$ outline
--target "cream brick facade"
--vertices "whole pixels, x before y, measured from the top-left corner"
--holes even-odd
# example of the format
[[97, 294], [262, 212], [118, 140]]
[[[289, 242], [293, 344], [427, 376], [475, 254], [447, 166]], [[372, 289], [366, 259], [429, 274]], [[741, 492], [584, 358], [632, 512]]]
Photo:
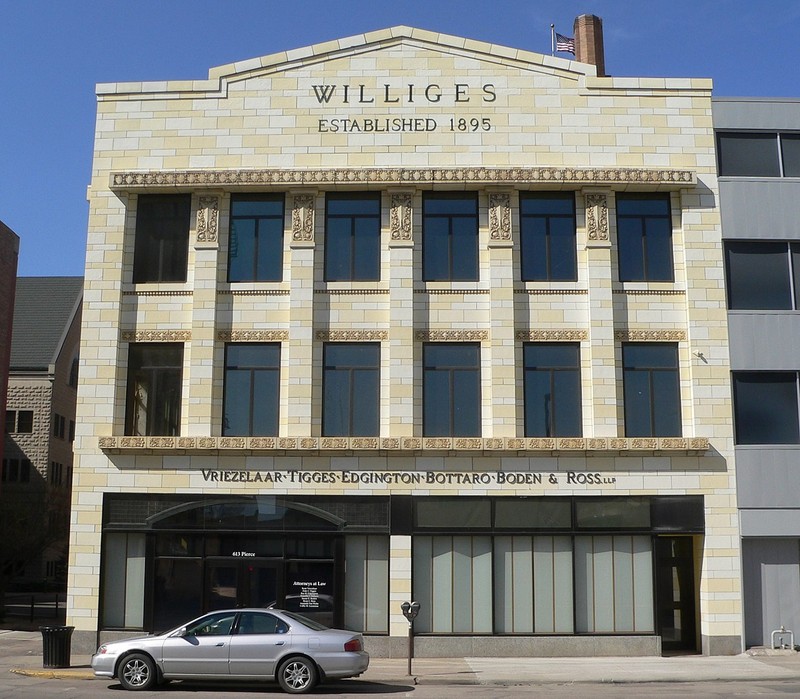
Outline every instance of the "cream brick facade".
[[[72, 521], [68, 621], [76, 627], [76, 641], [91, 645], [100, 629], [103, 493], [201, 494], [573, 496], [703, 495], [706, 535], [695, 537], [699, 646], [709, 654], [741, 651], [739, 546], [731, 422], [727, 333], [711, 108], [709, 80], [596, 77], [594, 66], [441, 34], [398, 27], [212, 69], [207, 80], [100, 85], [91, 188]], [[482, 434], [471, 438], [430, 438], [422, 435], [422, 343], [442, 340], [480, 342]], [[324, 438], [321, 429], [322, 343], [337, 340], [380, 342], [380, 433], [373, 438]], [[524, 437], [522, 343], [539, 340], [580, 342], [583, 436], [574, 438]], [[678, 345], [682, 434], [657, 438], [624, 437], [621, 347], [627, 341], [668, 341]], [[280, 422], [277, 437], [222, 437], [224, 346], [229, 340], [281, 343]], [[180, 436], [125, 437], [127, 349], [135, 341], [185, 343]], [[576, 194], [578, 280], [574, 282], [521, 282], [519, 272], [519, 191], [568, 191]], [[423, 282], [420, 273], [423, 191], [476, 191], [479, 204], [479, 282]], [[378, 282], [325, 282], [323, 272], [326, 192], [381, 191], [381, 276]], [[133, 248], [138, 195], [190, 191], [193, 211], [186, 284], [132, 284]], [[618, 282], [615, 194], [630, 191], [670, 192], [675, 282]], [[227, 283], [226, 274], [231, 193], [277, 192], [285, 195], [285, 239], [282, 282]], [[404, 638], [407, 626], [398, 604], [411, 596], [412, 535], [392, 533], [389, 545], [389, 638]], [[246, 474], [235, 481], [209, 481], [210, 472]]]

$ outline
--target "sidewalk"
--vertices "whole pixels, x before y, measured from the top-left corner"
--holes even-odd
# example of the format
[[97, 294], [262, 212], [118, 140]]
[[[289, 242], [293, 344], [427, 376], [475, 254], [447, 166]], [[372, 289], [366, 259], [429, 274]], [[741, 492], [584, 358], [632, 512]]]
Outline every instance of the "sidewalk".
[[[420, 658], [412, 660], [412, 677], [407, 675], [407, 659], [372, 658], [368, 671], [360, 678], [371, 682], [413, 685], [498, 685], [502, 686], [581, 683], [614, 683], [800, 680], [800, 654], [789, 651], [773, 651], [763, 655], [747, 654], [732, 656], [619, 657], [549, 658]], [[94, 676], [89, 666], [90, 656], [72, 656], [72, 667], [64, 669], [42, 669], [41, 635], [37, 632], [11, 631], [0, 630], [0, 677], [7, 672], [44, 678], [56, 678], [93, 680]]]

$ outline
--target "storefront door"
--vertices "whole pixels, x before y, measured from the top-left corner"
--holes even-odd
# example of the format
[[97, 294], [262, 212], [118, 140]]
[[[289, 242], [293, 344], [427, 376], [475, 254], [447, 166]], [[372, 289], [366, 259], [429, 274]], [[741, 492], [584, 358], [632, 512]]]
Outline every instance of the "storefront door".
[[696, 651], [697, 647], [696, 633], [694, 563], [692, 537], [656, 537], [656, 566], [657, 612], [658, 628], [662, 638], [662, 651]]
[[225, 558], [227, 559], [207, 559], [206, 564], [205, 589], [205, 611], [238, 607], [266, 607], [280, 600], [282, 596], [283, 561], [251, 559], [246, 560]]

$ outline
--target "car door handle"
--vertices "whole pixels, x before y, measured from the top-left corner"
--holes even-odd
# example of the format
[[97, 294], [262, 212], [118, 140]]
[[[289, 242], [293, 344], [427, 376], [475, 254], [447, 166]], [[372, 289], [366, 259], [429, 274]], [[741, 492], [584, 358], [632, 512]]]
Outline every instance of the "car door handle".
[[274, 645], [281, 646], [285, 644], [285, 641], [276, 641]]
[[225, 645], [225, 643], [224, 642], [220, 642], [216, 644], [216, 647], [221, 647]]

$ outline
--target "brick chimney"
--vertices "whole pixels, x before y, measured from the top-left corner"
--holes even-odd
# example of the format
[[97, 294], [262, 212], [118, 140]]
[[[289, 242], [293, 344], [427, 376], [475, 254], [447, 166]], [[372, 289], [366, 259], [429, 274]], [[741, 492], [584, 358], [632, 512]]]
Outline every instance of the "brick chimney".
[[574, 22], [573, 31], [575, 42], [575, 61], [596, 65], [598, 76], [605, 76], [604, 51], [603, 41], [602, 22], [601, 18], [590, 14], [585, 14], [577, 17]]

